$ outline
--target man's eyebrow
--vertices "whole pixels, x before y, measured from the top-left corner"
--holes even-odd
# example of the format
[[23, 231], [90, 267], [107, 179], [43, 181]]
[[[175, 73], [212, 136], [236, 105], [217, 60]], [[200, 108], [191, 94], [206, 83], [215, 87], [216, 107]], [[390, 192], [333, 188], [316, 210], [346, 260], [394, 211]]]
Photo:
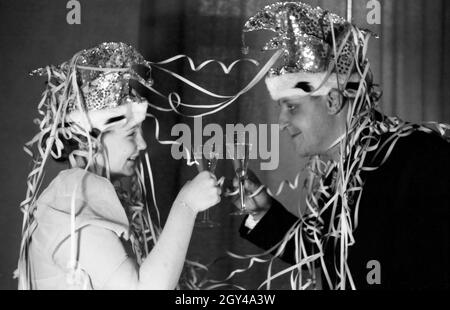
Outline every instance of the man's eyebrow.
[[281, 106], [283, 104], [298, 104], [296, 105], [300, 104], [294, 100], [296, 99], [292, 98], [293, 99], [287, 98], [283, 98], [277, 101], [279, 106]]
[[304, 91], [308, 93], [312, 91], [312, 87], [310, 83], [308, 82], [300, 82], [296, 84], [294, 88], [298, 88], [303, 90]]

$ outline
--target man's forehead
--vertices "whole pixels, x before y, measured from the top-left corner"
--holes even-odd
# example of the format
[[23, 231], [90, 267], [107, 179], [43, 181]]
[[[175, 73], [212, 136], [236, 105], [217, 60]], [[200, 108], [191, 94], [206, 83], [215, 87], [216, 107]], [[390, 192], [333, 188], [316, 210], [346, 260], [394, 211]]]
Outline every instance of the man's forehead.
[[299, 95], [289, 95], [291, 96], [286, 96], [281, 98], [276, 102], [280, 105], [289, 103], [290, 104], [300, 104], [302, 100], [303, 100], [310, 95], [303, 95], [305, 96]]

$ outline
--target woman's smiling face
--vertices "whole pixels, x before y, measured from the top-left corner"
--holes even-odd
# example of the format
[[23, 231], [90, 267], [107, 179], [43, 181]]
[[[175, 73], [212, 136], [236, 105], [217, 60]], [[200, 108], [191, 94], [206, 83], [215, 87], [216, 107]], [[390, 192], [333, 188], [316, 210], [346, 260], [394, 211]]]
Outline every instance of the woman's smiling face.
[[133, 175], [135, 170], [136, 162], [138, 160], [140, 151], [146, 150], [147, 145], [143, 137], [142, 128], [142, 123], [140, 123], [126, 130], [122, 128], [114, 129], [104, 134], [102, 141], [107, 155], [109, 166], [110, 175], [114, 178]]

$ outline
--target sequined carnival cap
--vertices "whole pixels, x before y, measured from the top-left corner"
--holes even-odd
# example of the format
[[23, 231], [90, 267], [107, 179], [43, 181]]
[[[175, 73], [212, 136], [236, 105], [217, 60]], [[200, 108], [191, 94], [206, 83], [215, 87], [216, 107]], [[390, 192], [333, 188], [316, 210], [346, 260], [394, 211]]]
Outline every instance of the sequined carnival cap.
[[[315, 8], [300, 2], [279, 2], [272, 5], [268, 5], [246, 22], [243, 29], [243, 35], [248, 32], [260, 30], [268, 30], [276, 32], [276, 36], [264, 45], [263, 50], [283, 50], [282, 66], [271, 69], [266, 79], [266, 84], [273, 99], [278, 100], [283, 97], [295, 95], [302, 96], [314, 94], [318, 96], [328, 94], [329, 90], [336, 87], [338, 83], [345, 83], [349, 81], [357, 82], [357, 77], [352, 75], [355, 57], [358, 46], [351, 30], [354, 26], [349, 23], [344, 19], [319, 7]], [[336, 49], [337, 61], [335, 61], [335, 53]]]
[[66, 117], [64, 121], [78, 124], [85, 130], [90, 131], [94, 128], [101, 131], [122, 125], [127, 129], [141, 122], [145, 119], [148, 102], [130, 86], [130, 81], [133, 80], [148, 87], [153, 84], [150, 78], [145, 79], [136, 72], [135, 67], [141, 65], [147, 68], [149, 73], [151, 68], [148, 62], [131, 46], [121, 42], [107, 42], [90, 49], [83, 50], [75, 54], [72, 59], [58, 66], [49, 66], [35, 70], [32, 74], [46, 75], [53, 85], [60, 88], [56, 93], [59, 103], [64, 105]]

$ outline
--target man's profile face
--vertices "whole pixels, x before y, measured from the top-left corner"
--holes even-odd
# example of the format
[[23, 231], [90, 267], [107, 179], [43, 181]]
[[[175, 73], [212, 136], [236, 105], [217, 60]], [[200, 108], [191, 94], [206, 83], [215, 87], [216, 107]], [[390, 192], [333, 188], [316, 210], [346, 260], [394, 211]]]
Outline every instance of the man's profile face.
[[281, 129], [285, 131], [290, 135], [295, 147], [297, 153], [303, 157], [322, 154], [326, 152], [333, 141], [335, 134], [335, 117], [328, 112], [327, 105], [327, 96], [315, 96], [307, 95], [305, 96], [294, 96], [284, 97], [277, 101], [280, 107], [279, 121]]

